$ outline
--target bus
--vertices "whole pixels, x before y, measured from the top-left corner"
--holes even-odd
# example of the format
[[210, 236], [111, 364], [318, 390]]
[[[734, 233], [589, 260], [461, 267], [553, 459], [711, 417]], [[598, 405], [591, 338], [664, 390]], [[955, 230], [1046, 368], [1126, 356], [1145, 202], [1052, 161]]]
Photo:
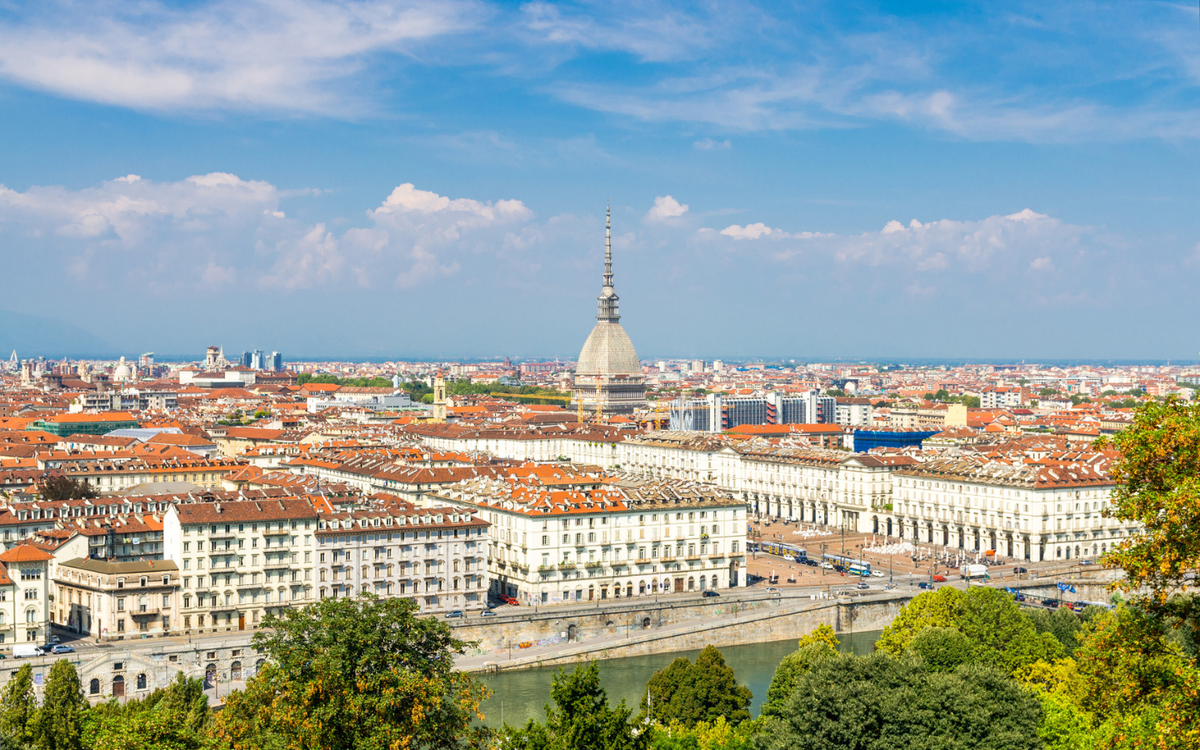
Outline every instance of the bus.
[[823, 561], [828, 562], [836, 568], [840, 568], [854, 575], [867, 576], [871, 575], [871, 564], [867, 561], [830, 553], [827, 553], [822, 556]]
[[758, 551], [784, 557], [799, 562], [803, 562], [807, 557], [807, 551], [799, 546], [777, 541], [772, 541], [760, 540], [758, 543]]

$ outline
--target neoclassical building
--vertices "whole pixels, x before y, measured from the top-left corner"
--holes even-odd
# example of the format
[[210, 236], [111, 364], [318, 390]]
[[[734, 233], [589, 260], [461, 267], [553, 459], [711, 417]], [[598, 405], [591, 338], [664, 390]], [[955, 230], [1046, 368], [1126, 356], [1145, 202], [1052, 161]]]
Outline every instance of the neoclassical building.
[[582, 405], [583, 410], [592, 413], [599, 411], [604, 415], [627, 414], [645, 406], [645, 383], [636, 351], [629, 337], [619, 322], [619, 300], [613, 285], [611, 242], [611, 210], [606, 215], [605, 269], [602, 290], [598, 298], [597, 322], [584, 344], [576, 368], [573, 394], [576, 405]]

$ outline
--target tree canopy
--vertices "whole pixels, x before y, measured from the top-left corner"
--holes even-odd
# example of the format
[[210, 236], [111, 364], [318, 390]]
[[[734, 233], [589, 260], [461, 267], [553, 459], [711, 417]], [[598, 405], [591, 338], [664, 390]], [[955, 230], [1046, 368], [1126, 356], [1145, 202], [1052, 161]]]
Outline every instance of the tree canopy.
[[983, 748], [994, 750], [1041, 750], [1038, 729], [1042, 706], [1034, 696], [1002, 672], [989, 667], [973, 665], [962, 666], [952, 673], [928, 673], [919, 659], [877, 653], [870, 656], [837, 658], [818, 662], [800, 678], [783, 710], [758, 736], [759, 750], [872, 750], [894, 748], [953, 750]]
[[471, 721], [481, 717], [477, 707], [488, 691], [467, 674], [453, 669], [453, 656], [467, 645], [452, 636], [449, 626], [437, 619], [417, 617], [415, 604], [409, 599], [379, 599], [366, 595], [359, 598], [323, 599], [303, 609], [285, 610], [282, 618], [268, 615], [252, 643], [268, 657], [264, 667], [248, 682], [245, 691], [232, 693], [214, 725], [218, 739], [235, 750], [321, 748], [331, 750], [382, 750], [399, 747], [438, 750], [479, 745], [489, 733]]
[[1112, 517], [1143, 526], [1142, 533], [1129, 539], [1105, 558], [1106, 562], [1122, 568], [1126, 574], [1122, 586], [1133, 592], [1144, 586], [1150, 589], [1149, 605], [1162, 606], [1170, 592], [1186, 586], [1188, 573], [1200, 566], [1200, 403], [1185, 403], [1172, 397], [1163, 402], [1146, 403], [1136, 412], [1133, 425], [1109, 439], [1099, 441], [1100, 447], [1114, 447], [1121, 455], [1111, 464], [1110, 473], [1117, 484], [1111, 495], [1112, 508], [1107, 513]]
[[750, 689], [737, 683], [732, 669], [728, 667], [720, 651], [711, 645], [701, 651], [694, 664], [684, 657], [675, 658], [666, 668], [655, 673], [647, 683], [641, 702], [642, 710], [647, 712], [651, 719], [663, 725], [676, 723], [690, 728], [700, 722], [714, 722], [720, 717], [735, 725], [750, 718], [748, 708], [752, 698]]

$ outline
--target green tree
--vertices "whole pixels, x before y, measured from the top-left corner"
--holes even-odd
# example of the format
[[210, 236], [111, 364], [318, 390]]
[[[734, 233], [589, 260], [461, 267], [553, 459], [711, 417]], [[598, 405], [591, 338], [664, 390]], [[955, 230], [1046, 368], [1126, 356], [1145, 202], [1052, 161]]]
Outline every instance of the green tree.
[[807, 674], [817, 665], [830, 660], [837, 659], [840, 655], [835, 647], [821, 641], [805, 643], [801, 638], [802, 644], [798, 650], [784, 657], [776, 668], [761, 710], [761, 717], [781, 716], [785, 707], [803, 676]]
[[1040, 750], [1042, 744], [1037, 732], [1042, 709], [1034, 696], [1004, 674], [989, 667], [967, 665], [951, 673], [928, 673], [918, 658], [894, 658], [878, 653], [865, 657], [846, 657], [822, 662], [801, 677], [780, 718], [773, 719], [757, 737], [760, 750], [871, 750], [887, 748], [1023, 750]]
[[37, 713], [33, 731], [35, 746], [41, 750], [81, 750], [84, 720], [88, 709], [88, 702], [84, 696], [76, 669], [67, 659], [60, 659], [53, 664], [45, 686], [42, 706]]
[[928, 627], [917, 632], [910, 643], [909, 648], [921, 657], [927, 671], [934, 672], [952, 672], [960, 666], [971, 662], [974, 657], [973, 642], [956, 629], [940, 627]]
[[884, 628], [876, 644], [876, 648], [884, 653], [897, 656], [903, 653], [917, 633], [922, 629], [930, 627], [954, 628], [961, 613], [965, 594], [961, 591], [952, 587], [947, 586], [935, 591], [920, 594], [903, 607], [891, 624]]
[[1131, 592], [1148, 586], [1151, 606], [1162, 606], [1169, 592], [1181, 586], [1189, 572], [1200, 566], [1200, 454], [1200, 403], [1184, 403], [1172, 397], [1161, 403], [1149, 402], [1136, 411], [1133, 425], [1109, 439], [1097, 441], [1101, 447], [1114, 447], [1120, 454], [1109, 470], [1116, 486], [1111, 495], [1112, 508], [1107, 514], [1124, 522], [1141, 524], [1143, 531], [1106, 556], [1105, 563], [1124, 569], [1126, 575], [1121, 585]]
[[823, 643], [836, 650], [840, 644], [840, 640], [838, 639], [834, 630], [830, 625], [822, 623], [811, 633], [800, 638], [798, 642], [798, 648], [802, 648], [813, 643]]
[[1065, 608], [1050, 610], [1038, 608], [1024, 612], [1039, 633], [1050, 633], [1061, 643], [1067, 656], [1073, 655], [1079, 644], [1079, 638], [1082, 622], [1079, 616]]
[[157, 689], [144, 698], [120, 703], [115, 699], [94, 707], [89, 711], [84, 732], [85, 746], [93, 750], [197, 750], [214, 744], [208, 733], [211, 715], [201, 680], [188, 678], [180, 671], [172, 683], [165, 687]]
[[453, 656], [467, 645], [453, 637], [448, 625], [433, 618], [418, 618], [416, 604], [406, 599], [379, 599], [368, 595], [357, 598], [323, 599], [303, 609], [285, 610], [282, 617], [268, 615], [252, 643], [268, 657], [265, 665], [241, 692], [233, 692], [215, 722], [215, 731], [222, 744], [236, 750], [320, 748], [330, 750], [381, 750], [392, 747], [441, 749], [480, 744], [488, 737], [487, 729], [470, 726], [487, 691], [469, 675], [453, 669]]
[[0, 742], [5, 747], [24, 748], [32, 746], [34, 736], [33, 732], [37, 713], [37, 705], [32, 676], [32, 667], [28, 664], [23, 664], [7, 681], [0, 696]]
[[598, 668], [594, 661], [586, 666], [580, 665], [570, 672], [558, 670], [552, 679], [551, 696], [555, 706], [545, 705], [546, 722], [540, 724], [531, 719], [523, 728], [505, 727], [503, 747], [513, 750], [644, 750], [649, 747], [650, 733], [632, 723], [633, 714], [623, 701], [616, 707], [609, 707], [605, 691], [600, 687]]
[[690, 728], [700, 722], [711, 722], [722, 716], [735, 725], [750, 718], [748, 707], [753, 695], [748, 688], [737, 684], [733, 670], [727, 666], [720, 651], [712, 646], [707, 646], [697, 657], [694, 665], [685, 657], [676, 658], [665, 668], [652, 675], [642, 696], [641, 707], [655, 721], [665, 726], [676, 723]]
[[43, 482], [40, 490], [42, 498], [47, 501], [56, 502], [79, 499], [95, 498], [98, 493], [84, 478], [74, 479], [61, 475], [56, 475], [50, 477]]

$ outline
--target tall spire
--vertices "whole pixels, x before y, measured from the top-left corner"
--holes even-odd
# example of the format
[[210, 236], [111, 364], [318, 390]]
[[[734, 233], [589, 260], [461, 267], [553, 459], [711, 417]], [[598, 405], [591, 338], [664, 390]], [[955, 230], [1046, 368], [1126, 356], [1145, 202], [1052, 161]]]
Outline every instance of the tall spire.
[[611, 239], [611, 206], [606, 206], [606, 235], [605, 258], [604, 286], [609, 288], [613, 287], [612, 272]]
[[602, 291], [598, 298], [598, 309], [597, 320], [604, 322], [617, 323], [619, 319], [619, 299], [614, 290], [612, 268], [611, 230], [611, 209], [609, 205], [606, 209], [606, 226], [605, 267]]

